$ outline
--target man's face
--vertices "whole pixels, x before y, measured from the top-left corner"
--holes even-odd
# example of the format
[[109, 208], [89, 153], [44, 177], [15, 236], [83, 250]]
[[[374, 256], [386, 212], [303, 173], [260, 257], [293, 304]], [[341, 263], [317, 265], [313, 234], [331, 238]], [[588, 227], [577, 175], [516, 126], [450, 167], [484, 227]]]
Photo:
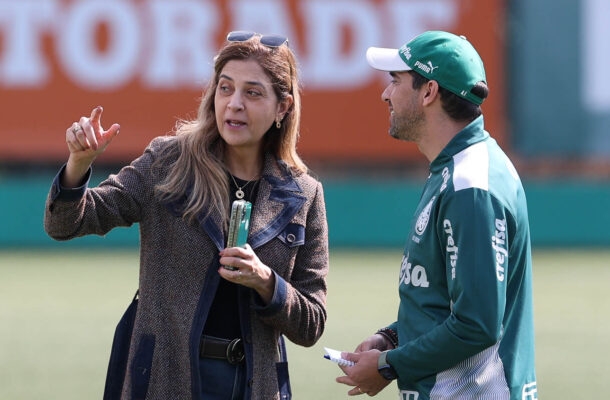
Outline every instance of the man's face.
[[390, 72], [391, 81], [382, 94], [382, 99], [388, 103], [390, 110], [390, 123], [389, 134], [393, 137], [400, 140], [416, 142], [420, 140], [422, 134], [421, 127], [425, 120], [424, 113], [420, 103], [419, 94], [418, 90], [413, 89], [412, 84], [413, 78], [409, 72]]

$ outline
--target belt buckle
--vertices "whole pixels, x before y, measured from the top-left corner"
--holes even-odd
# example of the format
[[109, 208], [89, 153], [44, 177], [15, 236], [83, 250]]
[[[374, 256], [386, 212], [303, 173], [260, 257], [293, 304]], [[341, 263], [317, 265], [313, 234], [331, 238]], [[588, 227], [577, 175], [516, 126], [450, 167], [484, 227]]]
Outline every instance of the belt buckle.
[[241, 337], [231, 341], [227, 346], [226, 356], [229, 363], [233, 365], [239, 364], [243, 361], [245, 357], [243, 345]]

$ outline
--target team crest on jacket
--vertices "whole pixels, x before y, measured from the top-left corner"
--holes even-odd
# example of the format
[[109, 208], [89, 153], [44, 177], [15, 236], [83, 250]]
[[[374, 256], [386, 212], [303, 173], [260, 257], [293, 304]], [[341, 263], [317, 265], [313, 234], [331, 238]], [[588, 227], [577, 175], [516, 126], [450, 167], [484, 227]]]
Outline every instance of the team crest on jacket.
[[422, 235], [427, 227], [430, 217], [430, 213], [436, 196], [434, 196], [422, 211], [419, 216], [416, 223], [415, 229], [416, 235]]

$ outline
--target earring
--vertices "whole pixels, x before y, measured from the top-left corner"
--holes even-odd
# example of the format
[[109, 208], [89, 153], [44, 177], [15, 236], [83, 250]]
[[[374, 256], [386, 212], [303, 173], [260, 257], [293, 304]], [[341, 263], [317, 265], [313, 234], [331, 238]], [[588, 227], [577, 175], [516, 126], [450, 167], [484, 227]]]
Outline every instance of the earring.
[[281, 128], [281, 123], [279, 119], [277, 119], [276, 122], [276, 128], [279, 129]]

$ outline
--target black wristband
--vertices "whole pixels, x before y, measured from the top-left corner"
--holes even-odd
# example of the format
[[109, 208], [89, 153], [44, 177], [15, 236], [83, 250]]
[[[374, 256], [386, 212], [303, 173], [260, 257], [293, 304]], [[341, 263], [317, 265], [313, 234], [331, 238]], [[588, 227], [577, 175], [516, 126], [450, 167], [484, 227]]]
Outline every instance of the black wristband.
[[385, 338], [391, 343], [394, 348], [398, 348], [398, 338], [397, 333], [393, 330], [389, 328], [385, 327], [378, 330], [376, 333], [381, 335]]

